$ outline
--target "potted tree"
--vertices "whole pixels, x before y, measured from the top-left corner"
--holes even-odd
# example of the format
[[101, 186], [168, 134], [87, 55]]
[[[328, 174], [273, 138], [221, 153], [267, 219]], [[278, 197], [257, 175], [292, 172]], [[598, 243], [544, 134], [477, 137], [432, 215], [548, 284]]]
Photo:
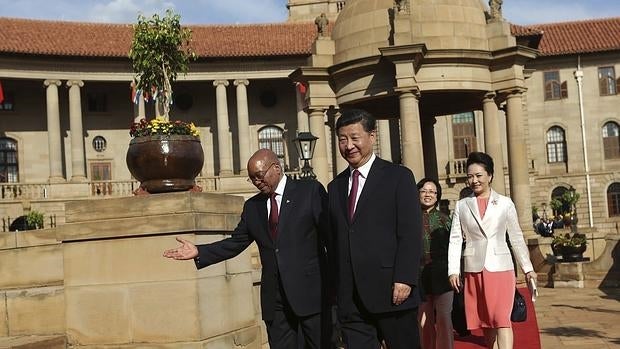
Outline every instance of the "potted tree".
[[200, 173], [204, 160], [204, 156], [197, 129], [194, 124], [180, 121], [169, 122], [170, 107], [172, 100], [172, 86], [179, 73], [187, 74], [189, 61], [196, 56], [189, 46], [191, 39], [191, 31], [187, 28], [182, 28], [180, 24], [180, 16], [168, 9], [164, 17], [154, 14], [150, 19], [139, 14], [137, 23], [134, 27], [134, 34], [129, 56], [135, 76], [136, 88], [147, 96], [156, 97], [157, 117], [151, 121], [141, 120], [131, 126], [130, 134], [133, 138], [130, 142], [126, 160], [131, 174], [141, 182], [142, 191], [153, 193], [188, 190], [195, 187], [195, 177]]

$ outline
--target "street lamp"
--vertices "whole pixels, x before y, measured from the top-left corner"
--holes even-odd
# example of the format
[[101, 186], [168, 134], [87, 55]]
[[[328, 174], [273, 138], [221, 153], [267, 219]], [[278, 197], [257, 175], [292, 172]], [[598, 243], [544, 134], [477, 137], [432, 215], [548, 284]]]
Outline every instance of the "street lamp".
[[316, 179], [316, 175], [314, 173], [312, 168], [309, 164], [309, 160], [311, 160], [313, 156], [314, 151], [316, 142], [318, 138], [309, 132], [299, 132], [297, 136], [293, 141], [296, 147], [298, 155], [303, 161], [304, 159], [304, 164], [301, 170], [301, 179]]

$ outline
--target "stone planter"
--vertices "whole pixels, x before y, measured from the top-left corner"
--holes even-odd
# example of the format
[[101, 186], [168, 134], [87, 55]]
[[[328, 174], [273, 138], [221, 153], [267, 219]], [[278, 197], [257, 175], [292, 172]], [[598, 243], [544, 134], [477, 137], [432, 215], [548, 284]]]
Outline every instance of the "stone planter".
[[552, 249], [554, 253], [554, 255], [558, 256], [562, 256], [562, 261], [567, 262], [572, 262], [579, 261], [583, 260], [583, 254], [586, 250], [587, 246], [588, 245], [584, 244], [579, 246], [561, 246], [552, 245]]
[[133, 138], [130, 142], [126, 158], [128, 169], [135, 179], [141, 182], [141, 188], [151, 193], [159, 193], [189, 190], [195, 186], [195, 179], [202, 169], [204, 158], [203, 150], [199, 138], [187, 135], [153, 135]]

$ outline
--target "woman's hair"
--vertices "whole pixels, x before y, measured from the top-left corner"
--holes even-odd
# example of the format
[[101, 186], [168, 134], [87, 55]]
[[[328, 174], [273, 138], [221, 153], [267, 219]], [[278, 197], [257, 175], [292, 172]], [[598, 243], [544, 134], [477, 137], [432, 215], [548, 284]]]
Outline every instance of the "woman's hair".
[[493, 176], [494, 172], [494, 163], [492, 157], [485, 153], [481, 152], [473, 152], [469, 154], [466, 163], [467, 169], [470, 165], [475, 164], [482, 166], [489, 175]]
[[441, 199], [442, 191], [441, 187], [438, 181], [434, 179], [430, 178], [426, 177], [428, 178], [424, 178], [417, 183], [417, 187], [419, 191], [426, 183], [431, 182], [436, 186], [437, 196], [437, 200], [434, 206], [437, 207]]

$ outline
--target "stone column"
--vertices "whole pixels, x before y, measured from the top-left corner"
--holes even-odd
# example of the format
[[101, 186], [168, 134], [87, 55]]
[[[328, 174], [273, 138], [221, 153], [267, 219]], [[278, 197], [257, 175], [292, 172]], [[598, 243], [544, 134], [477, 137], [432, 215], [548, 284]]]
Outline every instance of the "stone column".
[[86, 181], [85, 170], [85, 158], [84, 143], [82, 119], [81, 98], [80, 88], [84, 86], [83, 80], [70, 80], [66, 83], [69, 88], [69, 111], [70, 123], [72, 166], [72, 171], [71, 182], [82, 182]]
[[505, 181], [503, 152], [501, 138], [498, 111], [497, 105], [495, 101], [495, 92], [489, 92], [484, 96], [483, 103], [484, 136], [485, 150], [494, 160], [494, 168], [493, 189], [499, 193], [504, 195], [506, 192]]
[[232, 157], [230, 151], [231, 143], [229, 131], [229, 127], [227, 103], [226, 87], [230, 84], [227, 80], [216, 80], [212, 83], [216, 88], [217, 127], [218, 137], [218, 151], [220, 167], [219, 175], [231, 175], [233, 167], [232, 164]]
[[317, 177], [317, 180], [325, 186], [329, 183], [330, 178], [328, 172], [328, 164], [327, 147], [325, 127], [325, 114], [323, 109], [310, 109], [310, 113], [309, 123], [310, 131], [314, 136], [318, 137], [315, 148], [312, 164], [313, 170]]
[[[300, 132], [307, 132], [309, 129], [309, 125], [308, 114], [304, 111], [305, 105], [305, 93], [300, 92], [300, 85], [295, 86], [296, 95], [297, 117], [297, 126], [298, 124], [297, 131]], [[297, 83], [298, 85], [302, 83]]]
[[527, 155], [525, 132], [524, 128], [525, 122], [523, 116], [522, 99], [523, 89], [515, 89], [507, 94], [507, 126], [510, 185], [511, 198], [515, 204], [518, 215], [521, 228], [527, 231], [532, 231], [530, 186], [528, 170], [529, 169]]
[[[436, 118], [433, 116], [427, 116], [429, 117], [424, 117], [421, 123], [422, 130], [421, 131], [422, 134], [423, 150], [425, 177], [429, 177], [435, 179], [439, 178], [438, 174], [437, 161], [436, 148], [434, 132], [434, 126], [436, 122]], [[423, 179], [415, 177], [418, 180]]]
[[247, 91], [246, 87], [250, 81], [243, 79], [233, 81], [236, 87], [237, 103], [238, 133], [239, 143], [240, 175], [247, 175], [247, 163], [251, 154], [250, 153], [250, 141], [249, 116], [247, 96]]
[[62, 171], [62, 159], [60, 121], [58, 87], [62, 83], [58, 80], [45, 80], [44, 85], [46, 88], [47, 125], [49, 156], [49, 165], [50, 169], [49, 180], [50, 183], [57, 183], [65, 181]]
[[402, 154], [402, 163], [414, 172], [416, 180], [424, 178], [425, 174], [424, 167], [424, 157], [423, 153], [421, 131], [419, 107], [419, 91], [406, 90], [401, 92], [399, 97], [401, 130]]
[[379, 141], [380, 157], [385, 160], [392, 161], [391, 148], [390, 129], [389, 120], [382, 119], [384, 120], [377, 120], [377, 132]]
[[335, 173], [334, 176], [338, 174], [348, 167], [348, 163], [340, 154], [339, 148], [338, 135], [336, 127], [337, 120], [341, 115], [340, 111], [334, 112], [334, 122], [332, 130], [332, 136], [333, 134], [335, 148], [334, 150], [335, 168], [333, 172]]

